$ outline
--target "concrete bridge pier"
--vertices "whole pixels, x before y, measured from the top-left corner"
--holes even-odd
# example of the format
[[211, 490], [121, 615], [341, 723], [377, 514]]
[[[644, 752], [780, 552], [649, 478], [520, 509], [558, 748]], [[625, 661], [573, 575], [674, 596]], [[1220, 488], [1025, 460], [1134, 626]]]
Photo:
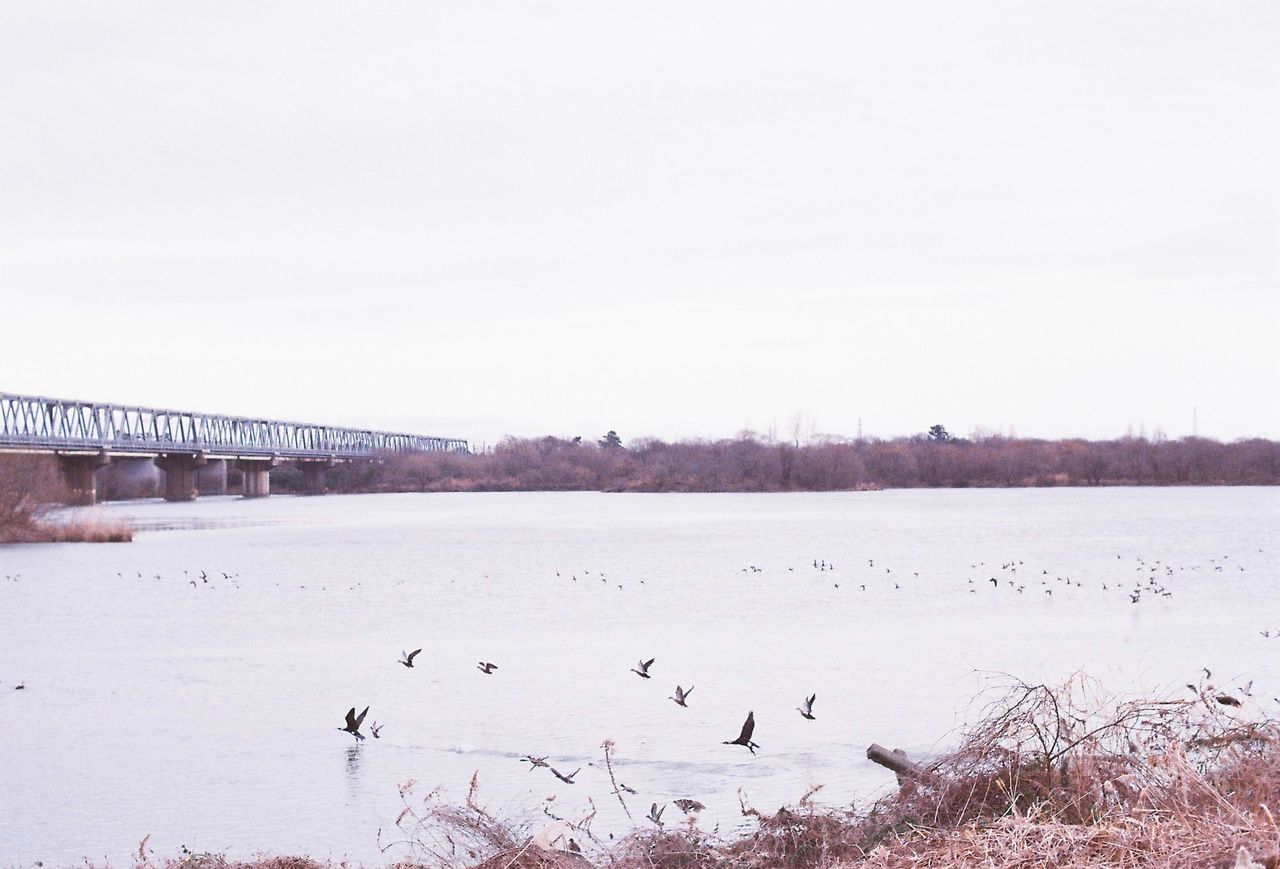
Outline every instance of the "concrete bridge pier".
[[59, 465], [70, 494], [70, 503], [76, 505], [93, 505], [97, 499], [97, 485], [96, 474], [97, 470], [110, 464], [111, 458], [105, 449], [93, 454], [73, 453], [62, 453], [57, 456]]
[[307, 495], [323, 495], [327, 493], [326, 478], [326, 470], [334, 465], [334, 461], [331, 457], [322, 459], [301, 459], [297, 461], [297, 466], [302, 473], [303, 481], [303, 493]]
[[200, 495], [226, 495], [228, 490], [227, 474], [228, 470], [228, 463], [226, 459], [209, 459], [206, 465], [198, 469], [196, 477], [196, 484]]
[[168, 501], [192, 501], [198, 496], [197, 474], [200, 468], [207, 464], [207, 459], [204, 453], [171, 453], [158, 455], [153, 461], [164, 473], [164, 499]]
[[155, 465], [151, 457], [122, 454], [112, 455], [110, 466], [101, 470], [97, 475], [99, 496], [108, 499], [155, 498], [162, 490], [164, 475], [160, 468]]
[[267, 497], [270, 493], [270, 470], [280, 463], [276, 457], [256, 459], [241, 459], [237, 461], [236, 466], [243, 474], [242, 496], [248, 498]]

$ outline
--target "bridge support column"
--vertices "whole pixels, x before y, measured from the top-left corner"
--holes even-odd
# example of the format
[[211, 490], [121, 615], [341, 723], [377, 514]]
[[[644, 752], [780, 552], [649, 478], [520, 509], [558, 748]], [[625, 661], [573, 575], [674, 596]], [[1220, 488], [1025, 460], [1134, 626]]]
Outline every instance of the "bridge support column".
[[112, 455], [110, 466], [101, 470], [97, 476], [100, 497], [109, 499], [155, 498], [162, 490], [164, 475], [148, 456]]
[[262, 459], [241, 459], [237, 461], [236, 466], [242, 473], [243, 477], [242, 496], [248, 498], [267, 497], [270, 493], [270, 470], [278, 465], [278, 458], [264, 458]]
[[97, 470], [110, 464], [111, 459], [105, 449], [94, 454], [58, 454], [58, 462], [70, 494], [70, 503], [76, 505], [93, 505], [97, 499], [97, 485], [96, 474]]
[[207, 460], [204, 454], [176, 453], [178, 454], [161, 454], [154, 459], [155, 464], [164, 471], [164, 498], [168, 501], [192, 501], [198, 496], [197, 471], [206, 464]]
[[323, 495], [327, 493], [326, 478], [326, 470], [334, 465], [334, 461], [331, 457], [323, 459], [298, 459], [297, 465], [303, 476], [303, 493], [307, 495]]
[[200, 495], [226, 495], [228, 488], [227, 478], [228, 462], [224, 459], [210, 459], [205, 466], [198, 469], [196, 480], [197, 487]]

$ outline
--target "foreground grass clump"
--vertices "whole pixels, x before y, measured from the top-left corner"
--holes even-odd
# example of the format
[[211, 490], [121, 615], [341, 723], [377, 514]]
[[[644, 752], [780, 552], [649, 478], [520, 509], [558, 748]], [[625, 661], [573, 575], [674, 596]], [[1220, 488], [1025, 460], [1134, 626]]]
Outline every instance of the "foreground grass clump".
[[37, 518], [21, 523], [10, 523], [0, 529], [0, 543], [88, 542], [93, 543], [130, 542], [133, 537], [133, 528], [129, 523], [115, 520], [108, 520], [93, 516], [80, 516], [64, 521]]
[[[1158, 699], [1126, 699], [1104, 696], [1094, 683], [1078, 677], [1061, 688], [1020, 684], [984, 699], [973, 725], [963, 730], [955, 749], [930, 763], [906, 767], [894, 792], [865, 809], [822, 807], [809, 792], [795, 806], [764, 814], [742, 800], [741, 811], [754, 828], [733, 840], [702, 830], [692, 818], [664, 825], [644, 819], [643, 810], [629, 806], [612, 775], [612, 742], [602, 746], [616, 797], [633, 823], [633, 831], [619, 840], [602, 840], [590, 830], [596, 807], [574, 821], [554, 816], [514, 824], [477, 803], [475, 780], [463, 806], [448, 805], [435, 790], [418, 800], [409, 781], [401, 789], [406, 808], [396, 820], [397, 837], [384, 850], [407, 847], [413, 859], [395, 865], [483, 869], [562, 869], [591, 866], [625, 869], [764, 869], [768, 867], [859, 867], [863, 869], [906, 869], [910, 867], [1280, 867], [1280, 827], [1270, 807], [1280, 805], [1280, 727], [1242, 693], [1230, 694], [1206, 684], [1186, 687], [1180, 696]], [[271, 859], [245, 865], [205, 855], [166, 862], [163, 869], [315, 869], [311, 861]]]
[[[1183, 696], [1160, 699], [1108, 698], [1089, 680], [1077, 679], [1060, 688], [1021, 684], [985, 699], [976, 723], [963, 732], [956, 750], [901, 775], [899, 789], [866, 809], [823, 807], [808, 794], [795, 806], [764, 814], [743, 802], [742, 811], [756, 828], [741, 838], [725, 840], [698, 828], [693, 821], [665, 829], [647, 822], [619, 842], [602, 842], [590, 832], [592, 813], [578, 822], [562, 821], [534, 835], [496, 821], [470, 795], [465, 806], [449, 809], [424, 802], [425, 812], [407, 808], [400, 826], [428, 864], [474, 867], [576, 866], [653, 867], [676, 869], [837, 866], [877, 867], [1188, 866], [1245, 866], [1242, 847], [1262, 866], [1280, 866], [1280, 829], [1270, 807], [1280, 805], [1280, 728], [1244, 695], [1234, 696], [1205, 685], [1185, 688]], [[568, 852], [570, 838], [583, 854]], [[613, 745], [605, 743], [606, 764]]]

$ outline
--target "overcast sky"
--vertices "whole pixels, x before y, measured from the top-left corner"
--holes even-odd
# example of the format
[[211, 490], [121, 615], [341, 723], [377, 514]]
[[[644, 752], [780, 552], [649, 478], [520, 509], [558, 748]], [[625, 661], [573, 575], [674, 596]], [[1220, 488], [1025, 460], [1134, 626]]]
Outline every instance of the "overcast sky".
[[1280, 11], [1276, 2], [708, 3], [36, 3], [2, 0], [0, 17], [0, 390], [423, 431], [491, 441], [504, 435], [728, 436], [744, 428], [842, 434], [901, 435], [941, 422], [960, 434], [979, 426], [1037, 436], [1115, 437], [1131, 425], [1189, 435], [1196, 407], [1202, 435], [1280, 437]]

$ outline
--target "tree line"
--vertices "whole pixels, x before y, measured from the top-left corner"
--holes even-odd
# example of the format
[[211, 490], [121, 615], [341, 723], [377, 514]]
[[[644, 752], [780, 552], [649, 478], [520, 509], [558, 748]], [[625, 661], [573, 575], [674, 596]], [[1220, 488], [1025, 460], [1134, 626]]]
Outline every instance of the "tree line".
[[[586, 490], [654, 492], [764, 492], [915, 488], [1155, 485], [1280, 485], [1280, 442], [1257, 438], [1226, 442], [1197, 437], [1178, 439], [1127, 437], [1111, 440], [1046, 440], [1006, 437], [956, 438], [937, 425], [925, 435], [884, 440], [822, 438], [803, 443], [777, 441], [749, 434], [725, 440], [668, 442], [649, 438], [624, 444], [614, 431], [595, 442], [578, 438], [506, 439], [492, 448], [473, 454], [438, 453], [388, 457], [380, 463], [339, 465], [328, 473], [331, 491], [475, 491]], [[286, 469], [273, 472], [273, 490], [286, 491], [301, 484]]]

